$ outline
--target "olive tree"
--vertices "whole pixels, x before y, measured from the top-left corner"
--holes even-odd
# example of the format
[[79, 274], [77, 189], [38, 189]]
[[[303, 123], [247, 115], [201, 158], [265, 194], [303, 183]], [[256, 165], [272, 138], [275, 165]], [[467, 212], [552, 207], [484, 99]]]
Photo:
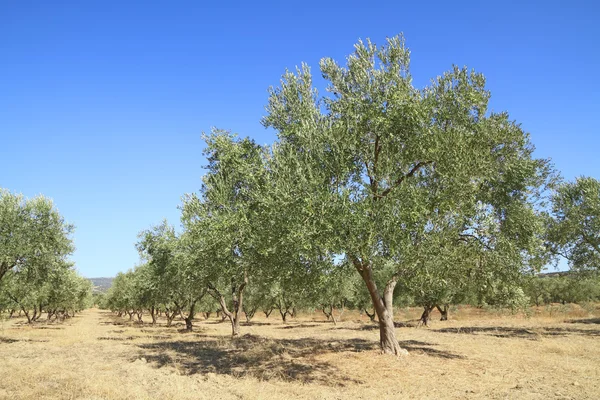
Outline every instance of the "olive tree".
[[[481, 204], [509, 226], [514, 199], [526, 209], [531, 209], [530, 188], [539, 186], [547, 171], [547, 161], [532, 159], [533, 148], [526, 133], [505, 113], [489, 113], [487, 107], [490, 94], [486, 89], [483, 75], [467, 69], [455, 67], [433, 80], [430, 85], [422, 89], [414, 88], [409, 67], [410, 53], [401, 37], [393, 37], [381, 48], [368, 41], [357, 43], [345, 67], [328, 58], [321, 60], [321, 73], [328, 84], [329, 95], [320, 97], [312, 82], [311, 70], [305, 65], [294, 73], [286, 72], [278, 88], [271, 89], [264, 125], [276, 129], [279, 140], [278, 150], [287, 158], [288, 191], [300, 199], [297, 210], [308, 219], [291, 216], [289, 223], [302, 233], [295, 239], [320, 248], [335, 256], [343, 256], [352, 264], [367, 288], [379, 321], [381, 350], [386, 353], [403, 354], [395, 335], [392, 303], [395, 285], [407, 274], [423, 271], [415, 243], [428, 233], [433, 223], [444, 220], [463, 234], [471, 234], [470, 222]], [[378, 286], [377, 280], [384, 281], [383, 287]]]
[[582, 270], [595, 270], [600, 269], [600, 181], [590, 177], [580, 177], [574, 182], [568, 182], [560, 185], [552, 197], [552, 209], [548, 219], [547, 232], [548, 247], [556, 254], [565, 257], [573, 269]]
[[74, 249], [70, 236], [73, 230], [73, 226], [65, 222], [51, 200], [41, 196], [29, 199], [0, 188], [0, 281], [10, 270], [23, 270], [30, 274], [44, 275], [56, 265], [58, 261], [64, 260]]
[[261, 264], [261, 237], [257, 233], [262, 227], [257, 217], [265, 180], [264, 162], [267, 156], [267, 150], [248, 138], [238, 139], [237, 136], [225, 131], [214, 130], [211, 134], [204, 136], [206, 143], [205, 154], [209, 162], [200, 193], [187, 195], [182, 206], [182, 219], [185, 229], [185, 242], [189, 249], [190, 262], [203, 271], [208, 292], [220, 305], [222, 313], [231, 321], [233, 337], [239, 334], [244, 292], [253, 273]]
[[147, 261], [144, 277], [140, 280], [146, 288], [146, 303], [149, 307], [154, 324], [159, 307], [164, 309], [168, 327], [178, 314], [184, 319], [187, 330], [193, 330], [192, 322], [197, 311], [197, 305], [203, 298], [206, 293], [206, 285], [205, 272], [202, 265], [197, 265], [191, 257], [189, 241], [184, 237], [177, 235], [173, 226], [169, 225], [167, 221], [163, 221], [161, 224], [140, 233], [137, 247], [142, 258]]

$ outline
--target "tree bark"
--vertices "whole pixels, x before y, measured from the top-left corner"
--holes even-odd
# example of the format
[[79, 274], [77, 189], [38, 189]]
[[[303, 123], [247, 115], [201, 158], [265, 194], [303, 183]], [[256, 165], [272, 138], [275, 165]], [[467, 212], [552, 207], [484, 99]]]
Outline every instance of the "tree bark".
[[24, 309], [23, 307], [23, 311], [28, 321], [28, 324], [31, 324], [32, 322], [32, 320], [29, 314], [29, 311]]
[[367, 309], [364, 309], [365, 314], [369, 317], [372, 322], [375, 322], [376, 313], [374, 310], [373, 313], [369, 313]]
[[266, 318], [268, 319], [271, 314], [273, 310], [273, 308], [268, 309], [262, 311], [264, 312]]
[[165, 316], [167, 320], [167, 327], [171, 327], [173, 319], [174, 319], [177, 313], [177, 310], [173, 310], [172, 312], [169, 312], [169, 309], [166, 309], [165, 314]]
[[424, 310], [422, 314], [419, 322], [426, 326], [429, 326], [430, 315], [432, 310], [433, 310], [434, 306], [429, 305], [425, 305], [427, 306], [424, 306]]
[[152, 319], [152, 323], [151, 323], [153, 326], [156, 325], [156, 321], [157, 319], [156, 317], [157, 311], [154, 306], [152, 306], [150, 311]]
[[195, 300], [190, 303], [190, 307], [187, 316], [183, 315], [182, 308], [176, 302], [175, 304], [179, 311], [181, 317], [184, 321], [186, 326], [186, 331], [192, 331], [193, 329], [193, 321], [192, 323], [195, 313], [195, 305], [197, 301], [201, 300], [201, 299], [204, 295], [204, 294]]
[[328, 322], [331, 319], [332, 315], [332, 308], [330, 305], [329, 311], [327, 311], [327, 307], [326, 305], [322, 305], [322, 311], [326, 317]]
[[363, 279], [369, 292], [374, 308], [379, 320], [380, 336], [380, 345], [381, 349], [384, 354], [392, 354], [397, 356], [409, 354], [406, 350], [401, 348], [395, 334], [395, 327], [393, 319], [393, 293], [396, 283], [396, 279], [394, 276], [386, 285], [383, 298], [380, 294], [374, 279], [371, 265], [367, 263], [361, 262], [357, 257], [352, 257], [352, 261], [355, 267]]
[[232, 285], [231, 289], [232, 293], [232, 299], [233, 307], [231, 311], [228, 309], [225, 298], [216, 288], [213, 284], [208, 285], [210, 294], [219, 302], [223, 316], [228, 318], [230, 320], [232, 328], [232, 337], [238, 336], [240, 332], [240, 318], [243, 307], [243, 298], [244, 290], [247, 284], [248, 280], [246, 272], [244, 273], [243, 281], [238, 286], [232, 278]]
[[444, 307], [442, 308], [438, 305], [436, 305], [437, 310], [440, 312], [441, 316], [440, 321], [446, 321], [448, 320], [449, 306], [448, 304], [444, 304]]
[[255, 313], [258, 308], [257, 306], [249, 308], [244, 305], [243, 306], [242, 308], [246, 318], [246, 322], [249, 323], [255, 314]]

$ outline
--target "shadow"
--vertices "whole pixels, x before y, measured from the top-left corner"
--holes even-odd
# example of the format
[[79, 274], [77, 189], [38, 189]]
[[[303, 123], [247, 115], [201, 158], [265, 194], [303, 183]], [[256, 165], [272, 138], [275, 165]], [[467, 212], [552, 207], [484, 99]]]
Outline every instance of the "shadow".
[[426, 346], [435, 346], [435, 344], [413, 340], [406, 340], [404, 341], [399, 341], [400, 346], [405, 349], [411, 353], [422, 354], [435, 357], [446, 359], [464, 359], [465, 357], [461, 355], [453, 353], [435, 349]]
[[[219, 320], [207, 321], [209, 320], [205, 320], [201, 322], [204, 324], [206, 324], [215, 325], [229, 323], [229, 321], [227, 320], [222, 320], [224, 321]], [[258, 323], [256, 324], [261, 324], [259, 323]]]
[[[248, 322], [241, 322], [241, 325], [244, 326], [265, 326], [272, 325], [272, 323], [268, 322], [261, 322], [255, 321], [252, 321]], [[219, 321], [218, 323], [220, 323]]]
[[[374, 322], [363, 325], [359, 327], [349, 327], [339, 326], [330, 328], [330, 330], [338, 329], [345, 330], [355, 330], [364, 331], [379, 330], [379, 326], [377, 322]], [[413, 328], [418, 326], [418, 324], [408, 321], [406, 322], [394, 322], [394, 326], [397, 328]]]
[[600, 330], [593, 330], [570, 328], [546, 327], [531, 329], [507, 327], [462, 327], [458, 328], [446, 328], [434, 330], [434, 332], [444, 333], [465, 334], [482, 334], [502, 338], [517, 338], [531, 340], [536, 340], [544, 336], [564, 336], [571, 335], [594, 336], [600, 336]]
[[101, 340], [118, 341], [125, 341], [132, 340], [136, 339], [136, 337], [130, 336], [126, 337], [98, 337], [97, 340]]
[[122, 326], [127, 326], [127, 324], [123, 322], [117, 321], [104, 321], [100, 322], [101, 325], [105, 325]]
[[277, 327], [276, 329], [284, 329], [286, 330], [300, 328], [309, 328], [318, 326], [320, 325], [314, 324], [299, 324], [297, 325], [290, 325]]
[[65, 328], [63, 327], [45, 326], [38, 326], [34, 328], [36, 329], [47, 330], [61, 330]]
[[[180, 340], [138, 344], [139, 352], [132, 362], [142, 359], [153, 364], [157, 369], [166, 366], [173, 366], [189, 375], [213, 373], [239, 377], [249, 376], [262, 380], [273, 379], [306, 383], [316, 383], [328, 386], [344, 386], [348, 384], [359, 384], [364, 382], [349, 377], [341, 372], [337, 367], [317, 356], [333, 353], [374, 351], [379, 349], [378, 342], [362, 339], [348, 339], [328, 341], [314, 338], [286, 339], [264, 337], [250, 334], [231, 339], [220, 336], [205, 336], [193, 341]], [[459, 355], [431, 348], [434, 344], [412, 340], [399, 342], [401, 346], [411, 352], [446, 359], [459, 359], [464, 358]]]
[[600, 318], [591, 318], [587, 319], [574, 319], [565, 321], [565, 322], [570, 323], [592, 324], [600, 324]]
[[5, 343], [9, 344], [17, 342], [21, 342], [38, 343], [46, 343], [50, 341], [46, 339], [36, 339], [38, 340], [32, 339], [14, 339], [10, 338], [0, 337], [0, 343]]
[[[250, 376], [263, 380], [278, 379], [286, 381], [298, 381], [304, 383], [316, 382], [330, 386], [344, 386], [349, 383], [362, 383], [342, 375], [338, 369], [329, 363], [315, 359], [315, 355], [337, 352], [374, 350], [378, 345], [374, 342], [358, 339], [329, 342], [310, 338], [296, 339], [270, 339], [254, 335], [247, 334], [233, 340], [215, 336], [204, 337], [199, 341], [177, 341], [138, 345], [142, 351], [133, 361], [143, 358], [152, 363], [158, 368], [176, 363], [178, 368], [185, 370], [187, 374], [210, 373], [224, 374], [235, 377]], [[176, 353], [175, 355], [165, 354], [165, 351]]]

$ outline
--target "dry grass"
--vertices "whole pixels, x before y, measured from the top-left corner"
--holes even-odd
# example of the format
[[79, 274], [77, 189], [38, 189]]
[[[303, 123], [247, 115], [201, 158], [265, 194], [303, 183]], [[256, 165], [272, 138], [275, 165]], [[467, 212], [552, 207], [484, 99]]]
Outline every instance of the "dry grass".
[[106, 311], [89, 310], [62, 324], [37, 324], [29, 327], [19, 318], [0, 323], [0, 399], [277, 399], [281, 398], [360, 399], [424, 398], [441, 399], [600, 399], [600, 310], [594, 307], [556, 306], [533, 309], [531, 317], [466, 308], [455, 310], [448, 322], [433, 321], [430, 328], [413, 328], [420, 311], [416, 309], [401, 310], [395, 318], [400, 322], [397, 333], [403, 347], [409, 350], [410, 356], [399, 359], [379, 354], [377, 347], [378, 330], [366, 317], [348, 313], [338, 326], [325, 322], [320, 314], [306, 315], [284, 325], [272, 315], [270, 319], [257, 318], [242, 328], [243, 336], [232, 340], [229, 336], [229, 325], [215, 320], [196, 321], [194, 333], [181, 333], [182, 323], [167, 329], [162, 322], [157, 326], [133, 324]]

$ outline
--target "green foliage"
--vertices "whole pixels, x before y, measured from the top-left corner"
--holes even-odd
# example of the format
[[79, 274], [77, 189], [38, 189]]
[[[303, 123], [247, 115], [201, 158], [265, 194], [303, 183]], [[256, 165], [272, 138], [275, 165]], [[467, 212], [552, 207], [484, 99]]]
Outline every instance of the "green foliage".
[[[529, 269], [538, 270], [543, 263], [542, 224], [535, 207], [554, 172], [547, 161], [532, 158], [533, 148], [526, 133], [504, 113], [489, 113], [487, 107], [489, 96], [482, 74], [456, 67], [440, 76], [424, 89], [413, 87], [409, 64], [410, 53], [401, 37], [388, 39], [386, 46], [378, 47], [370, 42], [359, 42], [343, 67], [331, 59], [321, 60], [321, 73], [328, 82], [329, 95], [320, 97], [313, 85], [310, 70], [307, 66], [284, 75], [279, 88], [271, 89], [264, 125], [277, 130], [280, 142], [274, 149], [278, 178], [277, 197], [283, 200], [279, 208], [287, 211], [277, 224], [289, 227], [296, 247], [307, 248], [306, 254], [343, 255], [352, 263], [370, 289], [378, 313], [384, 313], [385, 291], [393, 290], [396, 280], [407, 291], [424, 302], [450, 300], [468, 284], [487, 289], [487, 296], [504, 297], [499, 293], [518, 292], [506, 284]], [[385, 290], [375, 293], [377, 281], [383, 283]]]
[[543, 275], [530, 277], [524, 287], [525, 292], [531, 299], [531, 303], [538, 306], [546, 304], [557, 303], [575, 303], [582, 304], [600, 300], [600, 277], [595, 273], [590, 274], [574, 273], [566, 273], [562, 275], [545, 276]]
[[600, 266], [600, 182], [594, 178], [586, 177], [579, 177], [575, 182], [562, 184], [556, 191], [552, 198], [552, 210], [547, 220], [547, 245], [555, 254], [565, 257], [573, 269], [580, 270], [597, 270]]
[[86, 279], [79, 276], [67, 258], [74, 249], [70, 236], [74, 228], [64, 220], [51, 201], [42, 196], [26, 200], [22, 195], [13, 194], [6, 190], [0, 188], [0, 310], [22, 310], [30, 322], [39, 319], [43, 311], [48, 312], [48, 318], [64, 318], [89, 306], [91, 299], [91, 283]]
[[74, 247], [70, 237], [74, 227], [66, 222], [54, 206], [52, 201], [42, 196], [30, 199], [26, 199], [22, 196], [0, 188], [0, 281], [7, 272], [12, 270], [25, 273], [31, 276], [45, 277], [58, 262], [65, 261], [67, 256], [72, 253]]

